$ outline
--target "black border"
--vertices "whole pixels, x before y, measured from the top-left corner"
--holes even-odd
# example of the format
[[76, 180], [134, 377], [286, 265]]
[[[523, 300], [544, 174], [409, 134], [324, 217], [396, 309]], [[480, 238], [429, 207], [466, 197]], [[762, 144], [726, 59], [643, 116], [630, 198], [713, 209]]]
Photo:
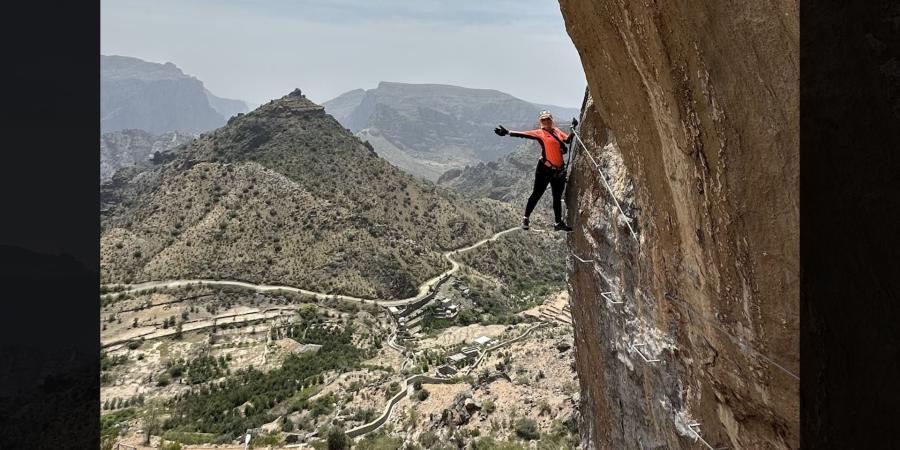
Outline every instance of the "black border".
[[0, 109], [0, 135], [2, 139], [2, 173], [0, 179], [4, 213], [0, 223], [0, 280], [4, 295], [0, 322], [0, 448], [99, 449], [99, 263], [98, 162], [99, 114], [99, 3], [56, 1], [52, 2], [16, 2], [5, 5], [0, 35], [3, 46], [3, 100]]
[[877, 449], [896, 448], [900, 370], [898, 295], [898, 224], [891, 215], [900, 209], [898, 165], [900, 156], [900, 9], [894, 1], [879, 0], [862, 2], [801, 2], [801, 376], [801, 444], [803, 448]]
[[[801, 2], [801, 312], [801, 400], [802, 444], [804, 448], [887, 448], [896, 441], [900, 352], [898, 298], [900, 227], [893, 214], [900, 209], [900, 133], [900, 9], [889, 0], [863, 2]], [[3, 91], [0, 125], [3, 146], [2, 183], [4, 217], [0, 221], [0, 270], [4, 304], [0, 320], [0, 424], [0, 448], [97, 448], [99, 432], [98, 215], [99, 3], [63, 2], [18, 2], [7, 6], [0, 31], [4, 48]]]

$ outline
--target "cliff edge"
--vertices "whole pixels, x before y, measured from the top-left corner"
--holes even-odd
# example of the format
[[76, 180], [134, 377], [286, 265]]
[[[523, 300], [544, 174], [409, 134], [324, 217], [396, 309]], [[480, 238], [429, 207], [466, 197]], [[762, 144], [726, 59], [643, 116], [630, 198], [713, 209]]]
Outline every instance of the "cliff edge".
[[587, 448], [646, 449], [741, 448], [799, 449], [799, 23], [797, 2], [707, 2], [676, 4], [560, 0], [568, 32], [580, 55], [590, 90], [583, 109], [581, 132], [586, 148], [577, 148], [566, 199], [573, 232], [569, 236], [569, 288], [575, 332], [576, 366], [581, 385], [582, 444]]

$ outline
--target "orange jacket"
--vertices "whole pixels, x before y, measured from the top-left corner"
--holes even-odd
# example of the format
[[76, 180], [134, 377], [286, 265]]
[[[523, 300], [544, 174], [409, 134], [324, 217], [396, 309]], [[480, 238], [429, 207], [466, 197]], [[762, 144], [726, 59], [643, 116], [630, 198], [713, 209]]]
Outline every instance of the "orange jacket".
[[[563, 154], [564, 154], [559, 141], [570, 143], [575, 135], [570, 135], [555, 127], [550, 131], [541, 128], [528, 131], [510, 131], [508, 135], [516, 137], [532, 139], [536, 140], [541, 145], [542, 157], [557, 168], [562, 168], [564, 164]], [[559, 140], [558, 140], [550, 134], [552, 131]]]

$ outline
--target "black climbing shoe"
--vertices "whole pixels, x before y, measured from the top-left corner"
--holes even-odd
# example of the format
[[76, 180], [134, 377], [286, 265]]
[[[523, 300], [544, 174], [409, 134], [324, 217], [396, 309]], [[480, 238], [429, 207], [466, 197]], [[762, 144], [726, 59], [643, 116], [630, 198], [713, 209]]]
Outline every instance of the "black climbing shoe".
[[522, 224], [522, 229], [525, 230], [529, 230], [529, 218], [527, 217], [523, 217]]
[[554, 230], [556, 231], [560, 231], [571, 232], [572, 228], [568, 226], [565, 222], [559, 222], [554, 225]]

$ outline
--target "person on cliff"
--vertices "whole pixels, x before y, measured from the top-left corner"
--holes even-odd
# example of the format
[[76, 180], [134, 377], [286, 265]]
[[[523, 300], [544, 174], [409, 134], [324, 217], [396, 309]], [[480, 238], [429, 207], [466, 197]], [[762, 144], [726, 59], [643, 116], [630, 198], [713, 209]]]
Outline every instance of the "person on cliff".
[[[562, 219], [561, 201], [566, 181], [566, 169], [563, 157], [567, 152], [566, 144], [570, 144], [575, 134], [568, 134], [555, 127], [553, 116], [550, 112], [545, 110], [540, 112], [538, 119], [540, 124], [540, 128], [528, 131], [511, 131], [500, 125], [494, 130], [497, 135], [532, 139], [538, 142], [541, 148], [541, 157], [538, 162], [535, 172], [535, 177], [533, 190], [527, 202], [522, 222], [522, 230], [528, 230], [530, 215], [549, 184], [552, 192], [555, 223], [554, 231], [573, 231]], [[577, 120], [573, 118], [572, 127], [577, 126]]]

